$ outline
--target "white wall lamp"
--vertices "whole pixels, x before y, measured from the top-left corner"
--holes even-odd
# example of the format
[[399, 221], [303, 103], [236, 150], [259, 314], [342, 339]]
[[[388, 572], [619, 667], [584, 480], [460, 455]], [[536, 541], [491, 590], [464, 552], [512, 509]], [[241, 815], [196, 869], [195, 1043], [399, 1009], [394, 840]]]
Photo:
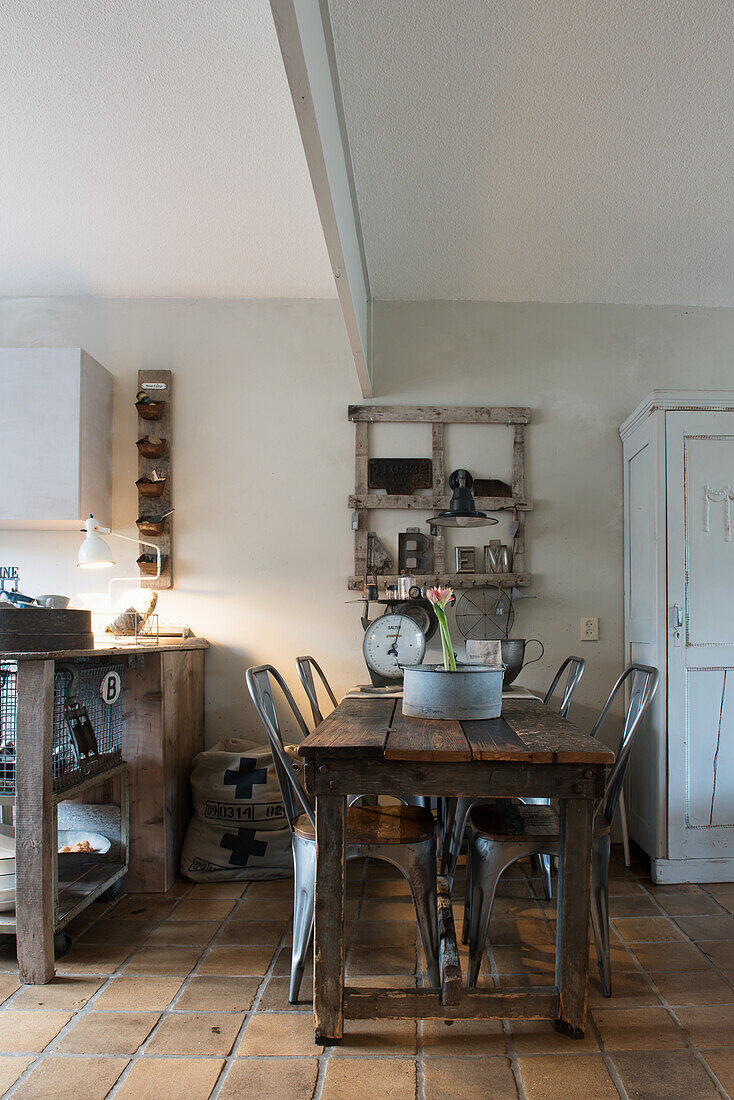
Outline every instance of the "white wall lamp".
[[[112, 567], [117, 563], [109, 546], [102, 536], [109, 535], [131, 543], [148, 547], [154, 550], [156, 555], [156, 571], [152, 579], [160, 578], [161, 571], [161, 555], [160, 548], [156, 545], [139, 538], [133, 538], [120, 534], [98, 524], [91, 514], [85, 522], [85, 537], [79, 549], [77, 567], [94, 569]], [[120, 581], [139, 580], [139, 577], [113, 578], [109, 583], [108, 588], [111, 594], [111, 585]]]

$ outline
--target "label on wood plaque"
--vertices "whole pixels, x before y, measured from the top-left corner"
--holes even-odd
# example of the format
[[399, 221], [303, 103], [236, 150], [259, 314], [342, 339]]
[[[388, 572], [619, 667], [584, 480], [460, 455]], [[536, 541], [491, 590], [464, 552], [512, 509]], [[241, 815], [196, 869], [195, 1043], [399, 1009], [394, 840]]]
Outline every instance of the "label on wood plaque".
[[368, 483], [370, 489], [385, 489], [389, 495], [410, 495], [417, 489], [432, 489], [432, 460], [419, 458], [411, 459], [370, 459], [368, 467]]
[[154, 390], [158, 391], [167, 389], [166, 383], [160, 382], [142, 382], [141, 388], [145, 390]]
[[115, 671], [109, 671], [103, 677], [100, 684], [99, 694], [102, 700], [106, 705], [111, 706], [119, 699], [122, 692], [122, 677]]

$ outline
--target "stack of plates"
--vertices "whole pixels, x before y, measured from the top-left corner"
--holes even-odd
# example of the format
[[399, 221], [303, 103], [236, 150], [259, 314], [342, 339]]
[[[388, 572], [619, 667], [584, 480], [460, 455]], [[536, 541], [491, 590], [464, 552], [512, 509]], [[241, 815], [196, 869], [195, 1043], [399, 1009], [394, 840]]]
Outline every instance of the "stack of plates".
[[14, 909], [15, 903], [15, 832], [14, 827], [6, 825], [0, 825], [0, 912], [5, 912]]

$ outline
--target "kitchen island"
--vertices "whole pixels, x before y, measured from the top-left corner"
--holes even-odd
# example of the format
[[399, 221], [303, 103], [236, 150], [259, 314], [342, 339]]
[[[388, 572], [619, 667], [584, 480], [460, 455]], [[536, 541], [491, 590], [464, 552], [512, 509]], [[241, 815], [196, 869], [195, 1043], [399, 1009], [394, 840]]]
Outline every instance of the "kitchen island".
[[[0, 930], [16, 933], [21, 982], [33, 984], [47, 983], [54, 974], [54, 938], [82, 909], [124, 877], [126, 889], [132, 892], [163, 892], [172, 886], [178, 866], [181, 847], [191, 813], [189, 778], [192, 758], [204, 748], [204, 659], [208, 644], [204, 639], [193, 638], [149, 644], [97, 644], [91, 649], [1, 653], [5, 668], [16, 667], [15, 795], [2, 801], [13, 804], [16, 841], [16, 913], [0, 913]], [[60, 787], [54, 761], [55, 741], [59, 737], [58, 698], [54, 722], [54, 689], [57, 666], [81, 667], [108, 663], [121, 670], [122, 686], [119, 743], [121, 761], [109, 769], [85, 775], [80, 772], [78, 784]], [[68, 799], [99, 802], [120, 801], [120, 856], [116, 865], [90, 869], [69, 884], [57, 871], [56, 832], [58, 802]], [[129, 830], [125, 808], [129, 783]]]

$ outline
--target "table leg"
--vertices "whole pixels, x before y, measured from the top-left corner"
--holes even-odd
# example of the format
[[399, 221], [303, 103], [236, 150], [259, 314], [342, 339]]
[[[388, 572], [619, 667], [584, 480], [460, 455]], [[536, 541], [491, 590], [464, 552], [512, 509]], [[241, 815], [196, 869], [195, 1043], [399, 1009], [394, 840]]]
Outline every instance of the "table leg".
[[17, 686], [16, 784], [16, 918], [17, 952], [20, 982], [28, 984], [44, 984], [50, 982], [54, 974], [54, 868], [53, 822], [54, 818], [52, 773], [54, 661], [18, 661]]
[[316, 866], [314, 920], [314, 990], [315, 1042], [322, 1045], [330, 1045], [340, 1041], [343, 1034], [343, 999], [345, 960], [344, 929], [346, 842], [346, 798], [342, 795], [322, 795], [316, 798]]
[[593, 803], [590, 799], [563, 799], [560, 804], [560, 866], [557, 891], [556, 983], [559, 993], [558, 1017], [555, 1022], [556, 1030], [572, 1038], [583, 1038], [586, 1020], [588, 969]]

